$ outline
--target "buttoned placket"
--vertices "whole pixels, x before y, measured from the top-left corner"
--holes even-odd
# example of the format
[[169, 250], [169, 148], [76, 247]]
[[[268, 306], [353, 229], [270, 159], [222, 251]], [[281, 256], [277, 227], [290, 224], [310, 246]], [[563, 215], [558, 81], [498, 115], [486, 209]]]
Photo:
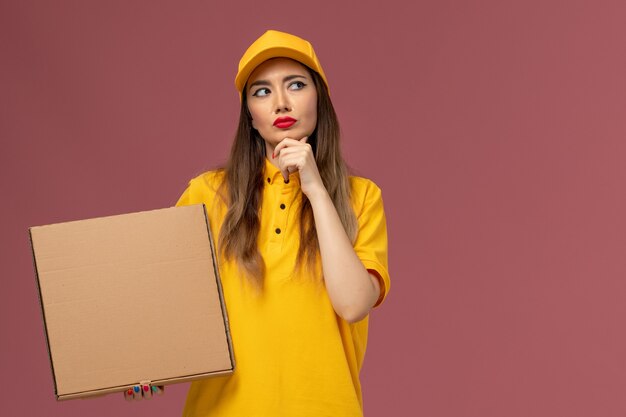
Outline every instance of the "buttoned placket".
[[270, 236], [268, 242], [270, 246], [270, 250], [282, 250], [287, 234], [292, 232], [290, 221], [293, 219], [293, 215], [292, 208], [296, 200], [299, 189], [299, 185], [297, 175], [292, 175], [286, 182], [279, 171], [272, 176], [267, 176], [266, 178], [269, 196], [268, 202], [273, 213], [272, 218], [272, 222], [269, 232]]

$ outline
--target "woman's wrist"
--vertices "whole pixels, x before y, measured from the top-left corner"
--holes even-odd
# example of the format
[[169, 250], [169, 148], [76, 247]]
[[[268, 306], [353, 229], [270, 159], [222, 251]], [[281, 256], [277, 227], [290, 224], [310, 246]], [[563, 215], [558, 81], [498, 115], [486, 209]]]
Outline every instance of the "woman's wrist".
[[330, 197], [326, 189], [323, 185], [315, 187], [311, 190], [307, 190], [305, 194], [311, 203], [313, 207], [317, 204], [326, 201], [331, 201]]

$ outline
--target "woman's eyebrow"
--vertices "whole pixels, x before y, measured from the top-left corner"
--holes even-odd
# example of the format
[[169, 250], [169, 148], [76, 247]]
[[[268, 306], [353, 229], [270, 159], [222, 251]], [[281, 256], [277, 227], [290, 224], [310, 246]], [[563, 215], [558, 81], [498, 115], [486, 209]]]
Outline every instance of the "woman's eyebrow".
[[297, 75], [290, 75], [283, 78], [283, 82], [291, 81], [292, 80], [297, 78], [301, 78], [305, 79], [307, 78], [303, 75], [299, 75], [295, 74]]
[[251, 89], [253, 87], [257, 85], [270, 85], [270, 82], [266, 80], [258, 80], [250, 84], [249, 88]]
[[[262, 85], [266, 86], [271, 84], [269, 81], [265, 80], [257, 80], [250, 84], [249, 88], [251, 88], [258, 85]], [[283, 82], [287, 82], [297, 78], [301, 78], [306, 79], [306, 76], [302, 75], [295, 74], [293, 75], [289, 75], [283, 78]]]

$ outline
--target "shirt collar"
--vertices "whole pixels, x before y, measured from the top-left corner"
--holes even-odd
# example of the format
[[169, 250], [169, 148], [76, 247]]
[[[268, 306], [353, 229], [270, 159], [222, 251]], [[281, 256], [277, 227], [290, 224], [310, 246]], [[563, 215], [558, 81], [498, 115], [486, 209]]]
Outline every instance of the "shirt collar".
[[264, 172], [264, 181], [269, 184], [299, 184], [299, 174], [297, 171], [290, 174], [289, 177], [289, 182], [285, 182], [285, 181], [280, 170], [269, 161], [268, 158], [264, 158], [265, 163]]

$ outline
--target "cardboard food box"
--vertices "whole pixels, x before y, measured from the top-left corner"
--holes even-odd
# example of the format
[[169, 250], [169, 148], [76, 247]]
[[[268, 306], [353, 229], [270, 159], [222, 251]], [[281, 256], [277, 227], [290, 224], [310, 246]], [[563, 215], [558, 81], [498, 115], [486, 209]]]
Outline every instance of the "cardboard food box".
[[232, 373], [235, 366], [228, 322], [210, 230], [204, 205], [193, 205], [70, 222], [29, 228], [48, 347], [57, 399], [62, 400], [123, 391], [136, 384], [149, 382], [154, 386]]

